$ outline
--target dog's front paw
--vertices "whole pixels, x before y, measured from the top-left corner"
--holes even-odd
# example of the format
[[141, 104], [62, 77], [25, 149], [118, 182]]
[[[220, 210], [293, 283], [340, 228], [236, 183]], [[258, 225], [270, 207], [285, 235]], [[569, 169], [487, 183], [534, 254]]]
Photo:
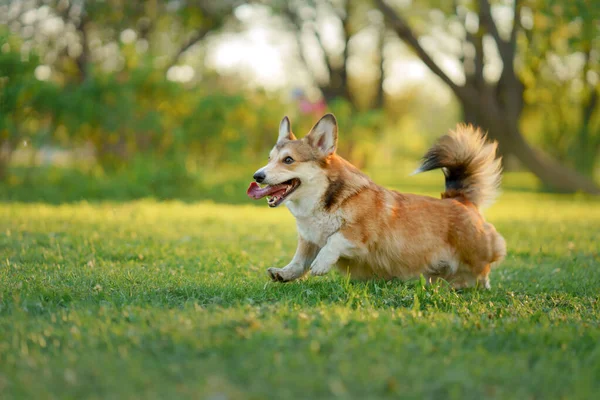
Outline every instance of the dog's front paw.
[[331, 268], [330, 266], [313, 265], [310, 270], [312, 276], [321, 276], [327, 274]]
[[279, 268], [269, 268], [267, 271], [270, 277], [273, 281], [280, 282], [288, 282], [295, 279], [296, 278], [285, 269]]
[[282, 282], [284, 281], [282, 276], [281, 275], [282, 268], [269, 268], [267, 271], [271, 279], [271, 280], [276, 281]]

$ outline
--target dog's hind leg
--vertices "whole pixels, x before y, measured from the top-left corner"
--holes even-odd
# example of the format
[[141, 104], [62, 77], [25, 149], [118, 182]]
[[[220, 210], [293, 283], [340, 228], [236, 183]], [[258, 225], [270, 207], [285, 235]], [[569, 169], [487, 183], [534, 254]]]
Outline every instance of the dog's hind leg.
[[305, 240], [299, 236], [297, 249], [293, 258], [289, 264], [283, 268], [269, 268], [267, 272], [273, 281], [286, 282], [295, 280], [302, 277], [306, 272], [315, 258], [319, 249], [318, 246]]
[[457, 268], [457, 263], [441, 259], [431, 264], [424, 275], [427, 284], [429, 285], [437, 283], [439, 281], [447, 281], [449, 276], [451, 276]]
[[456, 273], [448, 278], [449, 281], [452, 287], [456, 289], [461, 289], [474, 287], [488, 290], [491, 288], [489, 279], [490, 265], [486, 263], [483, 267], [477, 268], [473, 268], [470, 266], [462, 264]]
[[489, 290], [491, 287], [489, 277], [489, 275], [491, 268], [489, 264], [487, 264], [482, 270], [477, 278], [477, 287]]

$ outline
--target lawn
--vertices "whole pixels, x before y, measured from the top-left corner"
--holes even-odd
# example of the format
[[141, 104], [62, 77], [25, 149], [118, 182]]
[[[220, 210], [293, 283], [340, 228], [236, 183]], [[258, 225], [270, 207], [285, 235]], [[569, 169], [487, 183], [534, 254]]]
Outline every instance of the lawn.
[[293, 220], [285, 208], [270, 210], [265, 204], [229, 205], [204, 202], [158, 202], [149, 200], [51, 205], [40, 203], [0, 203], [0, 399], [15, 398], [196, 398], [219, 399], [353, 398], [482, 399], [590, 399], [600, 394], [600, 200], [585, 197], [509, 191], [486, 214], [508, 241], [509, 254], [505, 262], [491, 274], [492, 291], [453, 291], [443, 286], [424, 287], [420, 282], [353, 282], [336, 273], [289, 284], [271, 283], [264, 271], [270, 266], [284, 266], [294, 253], [296, 233]]

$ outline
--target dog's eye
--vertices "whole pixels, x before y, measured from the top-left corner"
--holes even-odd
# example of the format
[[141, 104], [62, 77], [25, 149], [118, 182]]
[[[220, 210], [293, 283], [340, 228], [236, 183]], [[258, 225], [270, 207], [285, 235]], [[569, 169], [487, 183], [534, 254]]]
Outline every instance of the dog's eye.
[[292, 164], [294, 161], [294, 159], [288, 156], [289, 157], [284, 158], [283, 162], [286, 164]]

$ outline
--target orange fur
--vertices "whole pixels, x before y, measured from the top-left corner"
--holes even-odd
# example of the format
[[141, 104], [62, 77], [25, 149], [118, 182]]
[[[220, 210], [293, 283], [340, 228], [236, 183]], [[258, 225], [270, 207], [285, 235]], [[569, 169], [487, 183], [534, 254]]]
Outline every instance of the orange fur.
[[[378, 186], [356, 168], [334, 153], [337, 140], [337, 125], [333, 116], [329, 115], [322, 119], [304, 139], [296, 140], [291, 131], [280, 133], [280, 140], [272, 152], [270, 164], [263, 169], [273, 185], [291, 178], [298, 178], [302, 185], [284, 202], [296, 217], [299, 233], [299, 246], [293, 260], [285, 268], [270, 268], [269, 273], [274, 280], [287, 281], [299, 278], [310, 270], [315, 275], [326, 274], [332, 264], [357, 279], [367, 279], [375, 277], [409, 279], [423, 275], [430, 281], [444, 279], [457, 288], [479, 285], [489, 288], [489, 274], [492, 266], [497, 265], [506, 255], [506, 242], [484, 218], [479, 209], [495, 198], [500, 179], [500, 161], [495, 156], [496, 144], [486, 142], [480, 131], [471, 127], [461, 126], [439, 140], [425, 156], [421, 171], [442, 167], [446, 176], [446, 190], [439, 199], [411, 194], [403, 194]], [[278, 161], [281, 157], [295, 157], [298, 161], [291, 165], [285, 165]]]

